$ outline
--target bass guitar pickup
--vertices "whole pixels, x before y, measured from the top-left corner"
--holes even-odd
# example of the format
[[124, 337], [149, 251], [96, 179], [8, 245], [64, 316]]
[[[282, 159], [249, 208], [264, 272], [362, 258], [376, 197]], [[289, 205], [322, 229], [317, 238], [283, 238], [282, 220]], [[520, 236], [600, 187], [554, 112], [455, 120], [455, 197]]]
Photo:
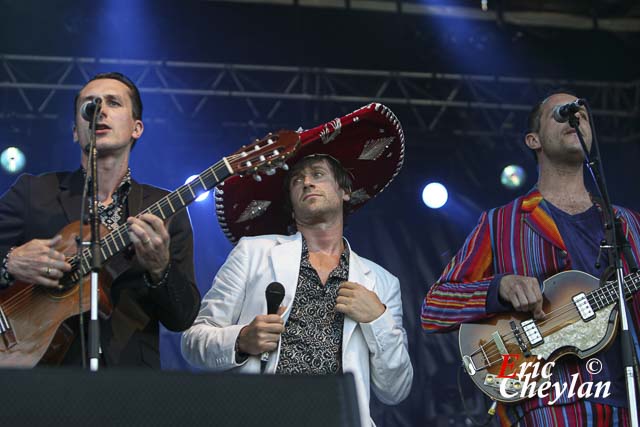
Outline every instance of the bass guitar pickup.
[[534, 347], [543, 343], [544, 341], [541, 333], [538, 327], [533, 319], [531, 319], [521, 322], [521, 326], [531, 346]]
[[596, 317], [596, 315], [585, 293], [579, 293], [572, 298], [574, 304], [583, 321], [587, 321], [591, 320]]

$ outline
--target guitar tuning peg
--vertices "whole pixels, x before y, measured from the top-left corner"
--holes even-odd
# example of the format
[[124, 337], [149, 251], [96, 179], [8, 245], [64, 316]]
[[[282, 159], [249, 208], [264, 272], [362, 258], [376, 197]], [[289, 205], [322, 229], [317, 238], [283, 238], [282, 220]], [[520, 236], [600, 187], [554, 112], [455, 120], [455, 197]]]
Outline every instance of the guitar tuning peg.
[[269, 168], [271, 169], [267, 169], [265, 172], [266, 175], [271, 176], [275, 174], [276, 172], [275, 168]]
[[261, 182], [262, 181], [262, 177], [258, 174], [257, 173], [253, 175], [254, 180], [258, 182]]
[[285, 163], [283, 163], [281, 167], [284, 171], [288, 171], [289, 169], [288, 165]]

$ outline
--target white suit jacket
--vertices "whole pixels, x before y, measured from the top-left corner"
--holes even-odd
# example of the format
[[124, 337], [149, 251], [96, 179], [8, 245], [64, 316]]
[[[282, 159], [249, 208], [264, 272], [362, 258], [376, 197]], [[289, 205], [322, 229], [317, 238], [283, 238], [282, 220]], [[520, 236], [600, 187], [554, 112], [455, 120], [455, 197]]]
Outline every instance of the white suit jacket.
[[[234, 370], [245, 373], [260, 373], [260, 361], [258, 356], [251, 357], [241, 365], [235, 362], [235, 342], [241, 329], [252, 321], [257, 315], [266, 314], [265, 288], [273, 281], [281, 282], [285, 289], [285, 296], [282, 304], [288, 308], [283, 315], [285, 326], [295, 297], [301, 260], [302, 242], [301, 233], [292, 236], [272, 235], [244, 238], [240, 240], [216, 275], [212, 286], [203, 299], [200, 312], [192, 327], [183, 334], [181, 343], [183, 356], [194, 366], [215, 371]], [[369, 404], [369, 391], [371, 387], [382, 402], [388, 404], [400, 403], [408, 394], [411, 387], [413, 372], [407, 348], [406, 333], [402, 326], [402, 307], [399, 283], [397, 278], [375, 263], [360, 257], [350, 247], [349, 270], [349, 281], [357, 283], [376, 293], [387, 309], [378, 319], [366, 324], [356, 322], [347, 316], [344, 317], [342, 352], [343, 371], [354, 373], [361, 417], [363, 425], [370, 425]], [[274, 374], [278, 362], [280, 347], [270, 356], [266, 371]]]

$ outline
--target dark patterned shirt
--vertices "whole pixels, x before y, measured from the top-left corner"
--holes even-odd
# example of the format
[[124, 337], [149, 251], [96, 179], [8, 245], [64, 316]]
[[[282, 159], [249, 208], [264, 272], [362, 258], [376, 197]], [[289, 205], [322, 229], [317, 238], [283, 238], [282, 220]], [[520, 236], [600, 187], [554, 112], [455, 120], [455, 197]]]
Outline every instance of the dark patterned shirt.
[[131, 185], [131, 173], [129, 168], [112, 196], [112, 203], [107, 206], [104, 205], [100, 202], [98, 202], [98, 211], [101, 223], [110, 231], [113, 231], [119, 225], [123, 224], [128, 215], [127, 208], [127, 200]]
[[324, 287], [318, 274], [309, 261], [309, 253], [306, 242], [303, 236], [301, 262], [296, 293], [289, 318], [281, 338], [281, 351], [276, 373], [289, 374], [333, 374], [342, 372], [342, 335], [344, 315], [335, 311], [338, 286], [344, 281], [348, 280], [349, 264], [349, 250], [346, 243], [338, 265], [330, 274]]
[[[120, 183], [112, 195], [112, 201], [108, 206], [99, 201], [98, 204], [98, 212], [100, 221], [109, 231], [113, 231], [119, 225], [123, 224], [128, 215], [127, 208], [127, 200], [131, 185], [131, 172], [128, 168], [126, 173], [123, 177]], [[83, 173], [86, 173], [83, 168]], [[91, 180], [88, 184], [91, 185]]]

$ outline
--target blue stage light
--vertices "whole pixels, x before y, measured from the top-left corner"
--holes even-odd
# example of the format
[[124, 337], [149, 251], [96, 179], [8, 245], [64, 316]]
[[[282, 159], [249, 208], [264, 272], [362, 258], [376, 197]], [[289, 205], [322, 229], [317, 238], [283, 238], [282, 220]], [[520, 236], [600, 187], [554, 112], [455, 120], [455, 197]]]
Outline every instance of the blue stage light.
[[448, 199], [448, 193], [445, 187], [441, 184], [436, 182], [432, 182], [425, 186], [422, 192], [422, 199], [425, 205], [433, 209], [438, 209], [445, 205]]
[[16, 147], [7, 147], [0, 155], [0, 164], [5, 171], [11, 174], [19, 173], [24, 167], [27, 160], [21, 150]]
[[[198, 196], [195, 200], [196, 202], [200, 202], [205, 200], [208, 196], [210, 192], [208, 191], [206, 191]], [[193, 175], [186, 179], [185, 184], [187, 184], [189, 183], [198, 177], [198, 175]]]

